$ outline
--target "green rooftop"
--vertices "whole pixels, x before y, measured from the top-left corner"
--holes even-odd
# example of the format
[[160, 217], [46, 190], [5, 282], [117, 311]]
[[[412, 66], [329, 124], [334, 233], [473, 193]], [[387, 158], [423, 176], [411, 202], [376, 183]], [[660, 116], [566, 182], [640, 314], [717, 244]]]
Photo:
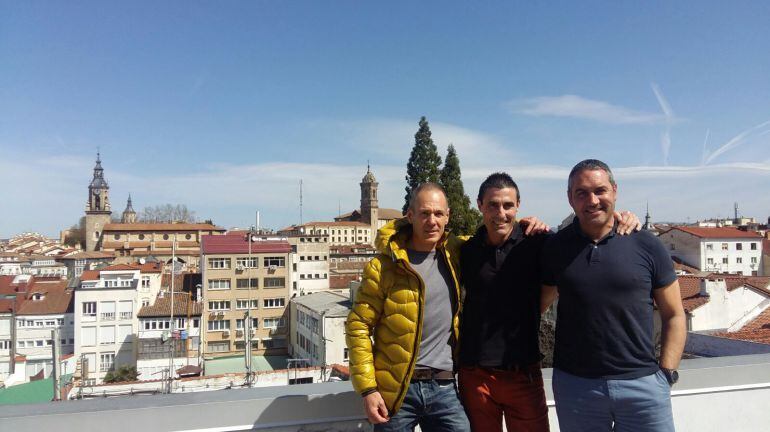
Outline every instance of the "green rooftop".
[[6, 388], [0, 390], [0, 404], [21, 404], [49, 402], [53, 399], [53, 379], [50, 377], [45, 379], [21, 384]]
[[[205, 375], [216, 375], [228, 373], [246, 373], [244, 356], [230, 356], [228, 357], [222, 357], [210, 360], [205, 360]], [[269, 371], [286, 369], [288, 356], [252, 356], [252, 369], [255, 371]]]

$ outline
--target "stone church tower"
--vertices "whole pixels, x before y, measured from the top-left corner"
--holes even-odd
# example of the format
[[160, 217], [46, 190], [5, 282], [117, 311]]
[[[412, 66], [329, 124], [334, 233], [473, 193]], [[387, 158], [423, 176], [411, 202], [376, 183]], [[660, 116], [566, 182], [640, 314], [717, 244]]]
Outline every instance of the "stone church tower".
[[93, 251], [97, 250], [104, 226], [111, 222], [111, 209], [109, 199], [109, 186], [104, 178], [103, 169], [101, 165], [100, 155], [97, 151], [97, 157], [96, 164], [93, 171], [93, 178], [88, 188], [89, 195], [85, 213], [85, 231], [86, 251]]
[[370, 170], [370, 166], [368, 165], [366, 174], [363, 178], [360, 184], [361, 192], [361, 200], [360, 204], [361, 218], [361, 222], [370, 225], [372, 230], [372, 239], [374, 239], [376, 232], [377, 234], [379, 216], [378, 213], [379, 208], [377, 194], [378, 183]]
[[129, 194], [126, 207], [122, 214], [121, 223], [127, 224], [131, 224], [136, 223], [137, 216], [132, 206], [132, 202], [131, 195]]

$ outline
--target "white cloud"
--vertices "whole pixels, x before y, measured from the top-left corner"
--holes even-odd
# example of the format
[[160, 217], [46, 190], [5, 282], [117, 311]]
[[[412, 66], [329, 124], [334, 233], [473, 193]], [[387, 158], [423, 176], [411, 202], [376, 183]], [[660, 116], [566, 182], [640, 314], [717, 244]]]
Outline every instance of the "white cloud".
[[770, 121], [766, 121], [745, 130], [741, 132], [729, 140], [715, 151], [709, 154], [704, 163], [708, 164], [718, 157], [726, 152], [734, 149], [741, 145], [751, 136], [757, 134], [761, 136], [768, 131], [764, 130], [770, 125]]
[[666, 116], [634, 110], [602, 101], [584, 98], [580, 96], [567, 94], [559, 96], [544, 96], [525, 99], [518, 99], [511, 101], [506, 104], [509, 109], [515, 113], [533, 116], [546, 116], [574, 118], [614, 124], [658, 124], [666, 121]]

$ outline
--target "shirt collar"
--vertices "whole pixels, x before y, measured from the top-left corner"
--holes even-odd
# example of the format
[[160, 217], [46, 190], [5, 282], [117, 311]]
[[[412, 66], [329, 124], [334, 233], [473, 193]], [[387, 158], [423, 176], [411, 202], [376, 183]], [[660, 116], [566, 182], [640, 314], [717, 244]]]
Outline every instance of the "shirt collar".
[[590, 243], [594, 243], [599, 244], [604, 242], [616, 235], [617, 231], [618, 222], [614, 220], [613, 226], [609, 233], [604, 236], [595, 242], [584, 233], [581, 228], [579, 223], [579, 219], [575, 216], [572, 223], [573, 229], [576, 234], [581, 238]]
[[487, 242], [487, 231], [485, 225], [481, 225], [477, 231], [475, 236], [478, 240], [480, 245], [483, 247], [488, 247], [501, 248], [509, 244], [516, 244], [524, 239], [524, 233], [520, 224], [517, 220], [514, 224], [513, 230], [508, 238], [503, 244], [495, 246], [492, 245]]

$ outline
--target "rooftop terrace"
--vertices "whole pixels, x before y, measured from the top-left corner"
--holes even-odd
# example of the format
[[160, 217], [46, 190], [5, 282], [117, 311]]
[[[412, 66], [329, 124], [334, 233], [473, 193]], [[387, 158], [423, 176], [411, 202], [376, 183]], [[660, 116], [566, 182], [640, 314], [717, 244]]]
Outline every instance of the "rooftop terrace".
[[[26, 431], [37, 430], [76, 431], [96, 430], [125, 431], [235, 431], [256, 430], [287, 431], [352, 431], [371, 430], [363, 415], [360, 397], [353, 392], [349, 382], [327, 383], [182, 394], [112, 398], [30, 405], [0, 406], [0, 425], [3, 430]], [[684, 360], [681, 369], [681, 377], [672, 394], [677, 432], [728, 431], [732, 432], [768, 430], [770, 423], [770, 354]], [[546, 369], [544, 375], [553, 432], [558, 430], [551, 390], [551, 369]]]

